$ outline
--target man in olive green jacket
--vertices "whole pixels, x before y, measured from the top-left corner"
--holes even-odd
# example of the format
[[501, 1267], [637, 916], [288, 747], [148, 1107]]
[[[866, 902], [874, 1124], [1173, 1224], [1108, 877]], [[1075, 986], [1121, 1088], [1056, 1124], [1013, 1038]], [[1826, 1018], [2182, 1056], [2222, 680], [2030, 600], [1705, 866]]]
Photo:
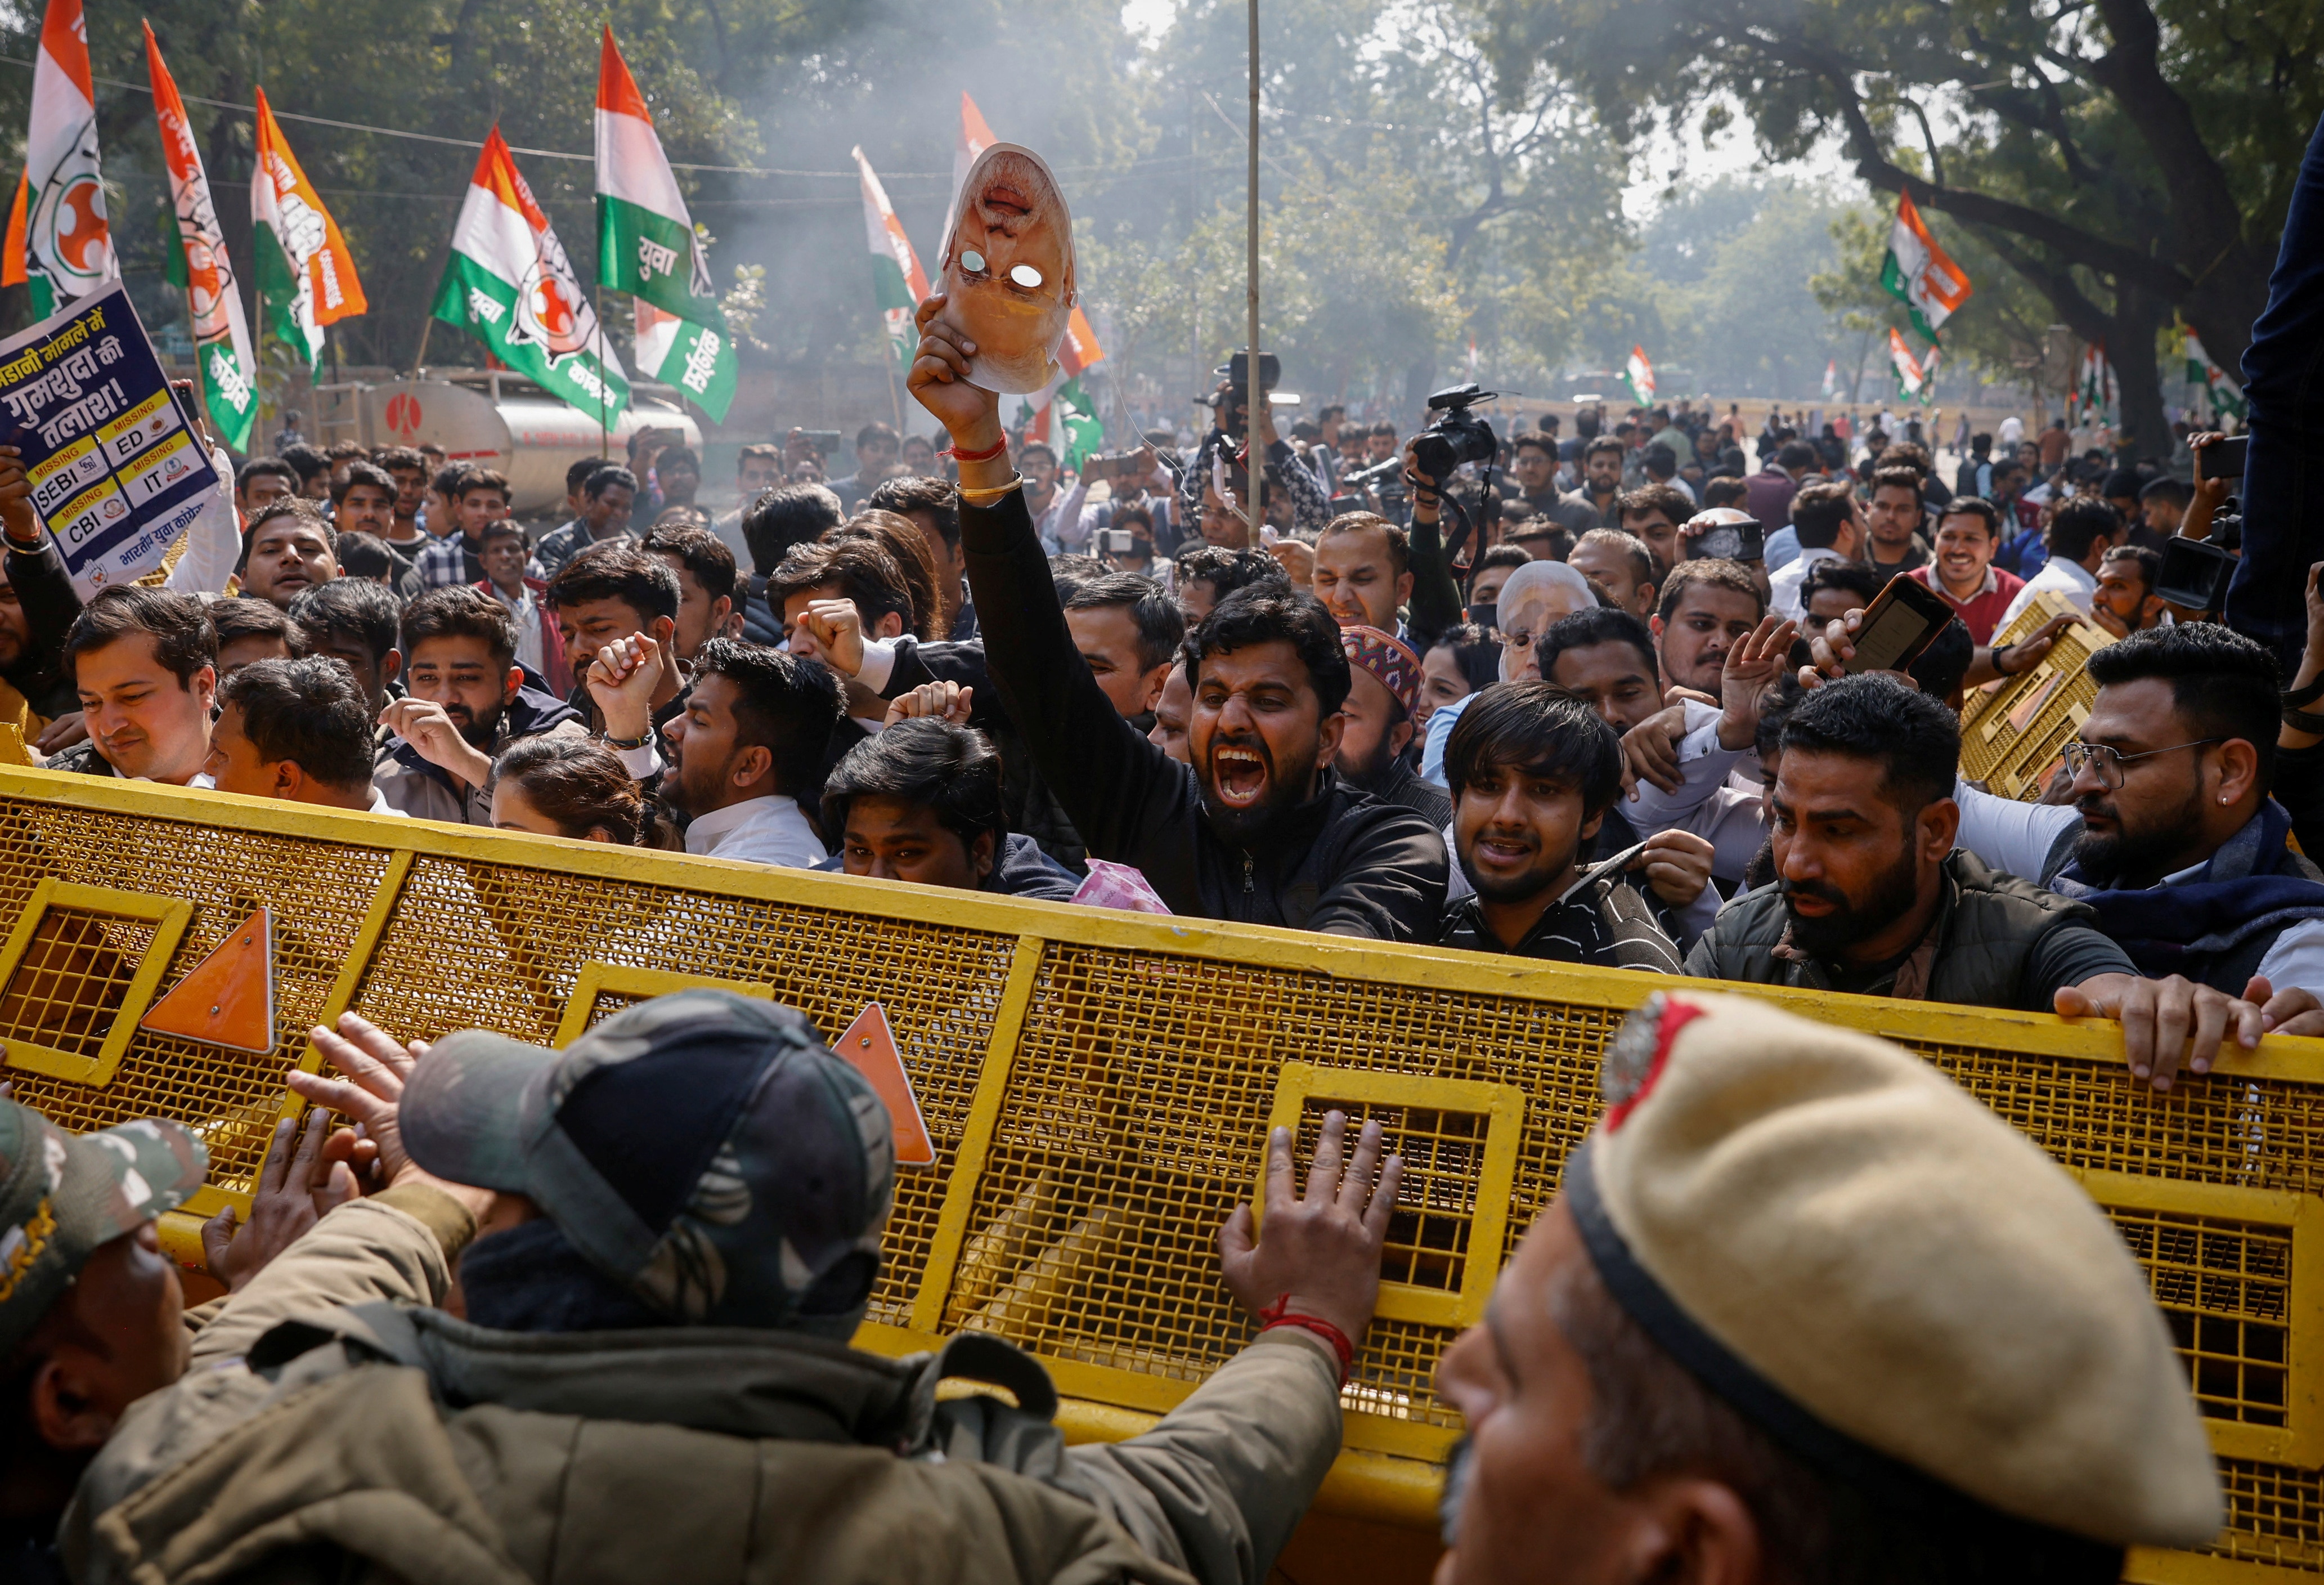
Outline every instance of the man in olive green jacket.
[[[1221, 1235], [1226, 1280], [1241, 1301], [1279, 1321], [1146, 1435], [1110, 1447], [1063, 1448], [1047, 1375], [997, 1337], [964, 1333], [937, 1356], [890, 1361], [847, 1347], [872, 1289], [894, 1178], [888, 1118], [877, 1095], [788, 1008], [701, 990], [631, 1007], [558, 1053], [473, 1030], [408, 1053], [359, 1019], [316, 1037], [346, 1080], [295, 1075], [294, 1088], [365, 1123], [391, 1187], [337, 1210], [238, 1292], [197, 1338], [186, 1377], [136, 1405], [83, 1482], [60, 1538], [72, 1577], [85, 1580], [396, 1579], [491, 1585], [582, 1578], [669, 1581], [1138, 1581], [1259, 1585], [1338, 1451], [1342, 1356], [1369, 1322], [1398, 1163], [1379, 1165], [1377, 1126], [1368, 1126], [1341, 1181], [1342, 1125], [1327, 1126], [1305, 1196], [1294, 1192], [1288, 1134], [1271, 1138], [1265, 1238], [1241, 1210]], [[1015, 1402], [984, 1393], [936, 1402], [945, 1376], [1005, 1387]], [[466, 1320], [441, 1311], [457, 1269]]]

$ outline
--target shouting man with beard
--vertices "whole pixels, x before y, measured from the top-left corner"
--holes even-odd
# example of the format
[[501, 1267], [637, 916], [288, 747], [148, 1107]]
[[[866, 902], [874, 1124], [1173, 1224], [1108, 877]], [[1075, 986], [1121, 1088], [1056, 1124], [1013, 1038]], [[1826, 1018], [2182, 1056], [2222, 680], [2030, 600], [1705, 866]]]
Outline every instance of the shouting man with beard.
[[2191, 1065], [2202, 1072], [2227, 1037], [2255, 1046], [2263, 1026], [2260, 1006], [2175, 973], [2148, 979], [2122, 947], [2100, 932], [2098, 909], [1988, 866], [1956, 842], [1962, 811], [1953, 794], [1960, 746], [1958, 719], [1939, 702], [1884, 675], [1861, 674], [1826, 684], [1805, 698], [1785, 719], [1771, 801], [1775, 883], [1731, 903], [1687, 957], [1686, 972], [1703, 978], [2121, 1020], [2129, 1066], [2164, 1088], [2191, 1040]]
[[962, 545], [992, 681], [1044, 778], [1093, 856], [1138, 867], [1174, 913], [1386, 940], [1429, 940], [1445, 896], [1448, 866], [1442, 838], [1418, 815], [1377, 802], [1344, 783], [1330, 765], [1342, 740], [1351, 678], [1337, 625], [1313, 596], [1260, 585], [1223, 598], [1189, 635], [1183, 653], [1191, 698], [1187, 766], [1172, 758], [1121, 717], [1083, 659], [1056, 594], [1054, 577], [1007, 455], [997, 396], [968, 381], [974, 345], [941, 321], [941, 294], [921, 305], [922, 340], [908, 381], [916, 398], [947, 427], [961, 469]]
[[547, 734], [586, 736], [579, 713], [549, 694], [523, 685], [524, 672], [515, 663], [517, 633], [507, 608], [481, 589], [463, 586], [429, 590], [405, 607], [400, 644], [408, 697], [389, 702], [379, 718], [399, 739], [381, 759], [372, 779], [388, 804], [413, 817], [491, 827], [489, 787], [493, 763], [502, 750], [519, 739]]

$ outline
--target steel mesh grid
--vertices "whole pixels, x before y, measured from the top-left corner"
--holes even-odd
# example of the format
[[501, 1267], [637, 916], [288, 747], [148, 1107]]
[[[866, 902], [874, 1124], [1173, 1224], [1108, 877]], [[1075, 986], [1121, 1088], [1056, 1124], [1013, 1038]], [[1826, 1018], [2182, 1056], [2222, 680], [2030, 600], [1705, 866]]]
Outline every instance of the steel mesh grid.
[[2277, 1428], [2287, 1423], [2292, 1236], [2288, 1228], [2173, 1212], [2107, 1207], [2107, 1211], [2147, 1274], [2188, 1367], [2194, 1394], [2206, 1417]]
[[[433, 1040], [457, 1028], [484, 1027], [545, 1046], [552, 1038], [588, 961], [773, 986], [777, 1001], [803, 1012], [830, 1041], [872, 1000], [883, 1004], [937, 1153], [934, 1168], [900, 1169], [871, 1320], [906, 1325], [1016, 946], [1013, 937], [625, 882], [422, 857], [415, 863], [356, 1001], [356, 1010], [402, 1038]], [[593, 1023], [633, 999], [601, 992]]]
[[[1251, 1329], [1218, 1280], [1215, 1228], [1253, 1191], [1282, 1061], [1520, 1085], [1528, 1096], [1504, 1257], [1554, 1186], [1557, 1165], [1599, 1110], [1597, 1052], [1624, 1013], [1059, 942], [1047, 942], [982, 1179], [976, 1187], [959, 1267], [945, 1301], [944, 1325], [992, 1329], [1044, 1355], [1198, 1381], [1248, 1340]], [[1425, 1286], [1460, 1282], [1450, 1251], [1428, 1241], [1456, 1220], [1464, 1240], [1485, 1130], [1481, 1115], [1401, 1116], [1425, 1158], [1406, 1189], [1414, 1210], [1406, 1244]], [[1350, 1410], [1450, 1426], [1457, 1419], [1434, 1399], [1433, 1375], [1450, 1328], [1378, 1321], [1357, 1360], [1344, 1403]], [[1310, 1128], [1328, 1098], [1328, 1080], [1306, 1110]], [[1438, 1219], [1423, 1237], [1419, 1210]]]
[[2241, 1562], [2257, 1562], [2314, 1573], [2324, 1573], [2324, 1476], [2281, 1465], [2243, 1459], [2219, 1458], [2216, 1461], [2226, 1501], [2227, 1520], [2219, 1537], [2210, 1545], [2198, 1550]]
[[387, 869], [386, 854], [321, 842], [162, 821], [51, 804], [0, 800], [0, 929], [12, 928], [33, 886], [43, 877], [185, 900], [193, 916], [155, 993], [162, 996], [262, 904], [272, 917], [277, 1044], [269, 1053], [246, 1052], [138, 1029], [109, 1085], [101, 1089], [23, 1070], [5, 1069], [17, 1098], [77, 1133], [157, 1114], [183, 1121], [208, 1145], [212, 1186], [235, 1193], [247, 1192], [285, 1096], [281, 1074], [295, 1062], [353, 947], [363, 915]]
[[2312, 1193], [2324, 1191], [2318, 1169], [2324, 1152], [2324, 1090], [2287, 1080], [2214, 1075], [2157, 1095], [2116, 1064], [1905, 1040], [1899, 1042], [1926, 1058], [2069, 1167], [2116, 1171], [2158, 1179]]
[[1350, 1149], [1365, 1122], [1379, 1120], [1382, 1128], [1381, 1155], [1401, 1154], [1404, 1168], [1383, 1247], [1381, 1280], [1441, 1293], [1459, 1291], [1465, 1274], [1470, 1228], [1477, 1208], [1477, 1184], [1481, 1172], [1489, 1117], [1483, 1113], [1345, 1100], [1326, 1096], [1305, 1097], [1293, 1159], [1303, 1163], [1312, 1159], [1327, 1110], [1345, 1112]]
[[0, 1038], [30, 1042], [88, 1059], [96, 1057], [108, 1034], [137, 970], [157, 934], [154, 922], [129, 916], [52, 904], [44, 908], [25, 950], [0, 994]]

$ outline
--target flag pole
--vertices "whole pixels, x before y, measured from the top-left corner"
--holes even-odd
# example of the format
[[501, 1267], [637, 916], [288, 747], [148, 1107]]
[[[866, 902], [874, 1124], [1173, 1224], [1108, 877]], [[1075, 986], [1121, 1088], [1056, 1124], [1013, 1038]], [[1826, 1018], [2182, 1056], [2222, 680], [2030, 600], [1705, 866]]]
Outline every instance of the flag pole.
[[900, 403], [896, 378], [895, 364], [902, 355], [900, 348], [890, 338], [890, 356], [882, 360], [891, 404], [891, 411], [899, 441], [904, 431], [904, 423], [901, 416]]
[[[609, 460], [610, 453], [609, 422], [607, 417], [607, 396], [604, 379], [604, 324], [602, 310], [602, 292], [600, 286], [593, 286], [591, 296], [595, 332], [600, 358], [598, 379], [600, 389], [600, 429], [601, 461]], [[642, 495], [643, 484], [640, 480], [639, 490]]]
[[1260, 548], [1263, 524], [1265, 453], [1259, 444], [1259, 431], [1267, 412], [1259, 346], [1259, 190], [1260, 70], [1259, 0], [1248, 0], [1249, 56], [1249, 120], [1247, 182], [1247, 403], [1246, 438], [1250, 549]]

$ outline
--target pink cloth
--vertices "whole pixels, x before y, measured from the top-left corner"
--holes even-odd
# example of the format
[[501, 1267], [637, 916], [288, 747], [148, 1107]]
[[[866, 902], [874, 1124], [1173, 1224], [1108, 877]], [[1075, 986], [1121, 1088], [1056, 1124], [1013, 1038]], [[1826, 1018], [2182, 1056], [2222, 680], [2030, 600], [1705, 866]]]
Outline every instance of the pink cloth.
[[1133, 867], [1091, 857], [1087, 860], [1088, 875], [1070, 900], [1074, 904], [1163, 914], [1172, 913], [1139, 870]]

